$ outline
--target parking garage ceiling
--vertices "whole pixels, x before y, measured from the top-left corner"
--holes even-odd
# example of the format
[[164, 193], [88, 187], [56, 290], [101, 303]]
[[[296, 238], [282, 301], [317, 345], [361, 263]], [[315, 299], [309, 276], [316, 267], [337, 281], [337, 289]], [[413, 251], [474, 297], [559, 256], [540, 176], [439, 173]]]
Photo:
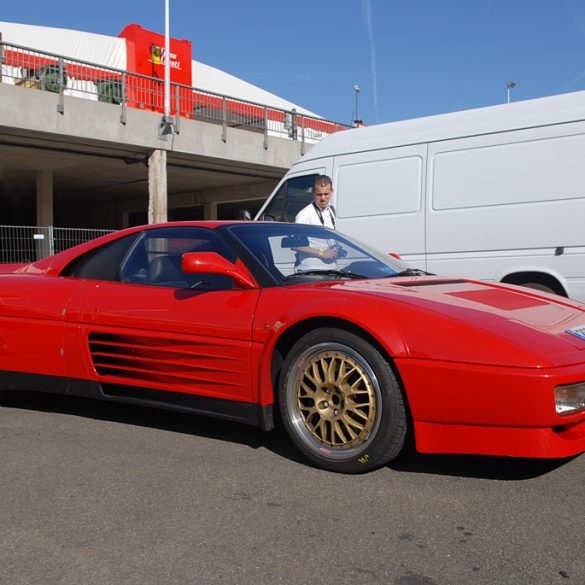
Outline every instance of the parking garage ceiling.
[[[56, 204], [65, 206], [82, 202], [114, 201], [124, 199], [148, 199], [148, 185], [147, 150], [138, 150], [118, 144], [111, 144], [83, 139], [65, 140], [59, 136], [0, 128], [0, 197], [20, 199], [35, 195], [36, 172], [42, 169], [52, 170], [54, 177], [54, 195]], [[189, 156], [168, 152], [168, 192], [169, 196], [225, 187], [278, 180], [286, 170], [249, 165], [221, 164], [201, 157]]]

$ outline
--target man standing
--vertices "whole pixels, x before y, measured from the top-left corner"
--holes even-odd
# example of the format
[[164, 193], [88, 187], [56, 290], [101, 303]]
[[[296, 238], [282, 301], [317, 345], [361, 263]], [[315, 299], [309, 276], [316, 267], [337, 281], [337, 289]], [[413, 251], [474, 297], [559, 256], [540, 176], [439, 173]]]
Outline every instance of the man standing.
[[312, 191], [314, 199], [311, 203], [302, 209], [295, 217], [295, 223], [301, 223], [313, 225], [322, 225], [330, 228], [335, 229], [335, 209], [329, 205], [333, 194], [332, 179], [326, 175], [319, 175], [315, 178]]
[[[300, 223], [312, 225], [321, 225], [335, 230], [335, 210], [330, 204], [333, 193], [332, 179], [325, 175], [319, 175], [314, 179], [313, 190], [313, 201], [299, 212], [295, 218], [295, 223]], [[299, 260], [296, 270], [300, 271], [324, 269], [334, 269], [338, 252], [334, 240], [326, 240], [314, 238], [309, 238], [309, 246], [295, 248], [299, 255]]]

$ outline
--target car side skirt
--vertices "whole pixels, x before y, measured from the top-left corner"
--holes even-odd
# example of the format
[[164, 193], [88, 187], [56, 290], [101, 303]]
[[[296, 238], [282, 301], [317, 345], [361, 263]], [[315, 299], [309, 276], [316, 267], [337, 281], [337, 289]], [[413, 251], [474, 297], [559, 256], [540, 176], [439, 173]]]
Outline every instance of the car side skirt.
[[156, 390], [118, 384], [101, 384], [96, 381], [8, 371], [0, 371], [0, 391], [32, 391], [85, 397], [116, 402], [120, 402], [225, 419], [260, 427], [264, 430], [274, 429], [273, 410], [272, 405], [264, 405], [161, 390]]

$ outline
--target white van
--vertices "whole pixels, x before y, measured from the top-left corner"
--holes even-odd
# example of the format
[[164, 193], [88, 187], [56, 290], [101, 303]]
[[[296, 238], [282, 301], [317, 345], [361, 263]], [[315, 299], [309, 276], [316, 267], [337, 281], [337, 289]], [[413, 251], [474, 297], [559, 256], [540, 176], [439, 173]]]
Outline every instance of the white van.
[[290, 169], [255, 218], [265, 220], [293, 221], [297, 211], [312, 200], [311, 189], [315, 174], [331, 175], [335, 189], [333, 202], [337, 213], [337, 228], [384, 253], [395, 252], [411, 265], [433, 273], [527, 285], [585, 301], [585, 91], [568, 94], [338, 132], [321, 141]]

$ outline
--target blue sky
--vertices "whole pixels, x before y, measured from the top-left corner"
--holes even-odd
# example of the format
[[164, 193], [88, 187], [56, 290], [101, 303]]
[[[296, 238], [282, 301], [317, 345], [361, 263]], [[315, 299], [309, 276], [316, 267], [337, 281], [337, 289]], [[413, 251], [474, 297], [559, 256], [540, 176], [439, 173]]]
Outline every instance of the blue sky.
[[[194, 59], [215, 66], [333, 120], [349, 123], [355, 114], [354, 84], [360, 85], [359, 117], [369, 124], [423, 116], [506, 102], [506, 82], [516, 82], [511, 98], [516, 101], [585, 89], [585, 0], [298, 0], [291, 2], [272, 0], [170, 0], [172, 37], [191, 39]], [[66, 0], [27, 0], [3, 4], [0, 20], [68, 28], [116, 36], [124, 26], [134, 22], [154, 31], [164, 32], [164, 0], [102, 0], [90, 3]]]

